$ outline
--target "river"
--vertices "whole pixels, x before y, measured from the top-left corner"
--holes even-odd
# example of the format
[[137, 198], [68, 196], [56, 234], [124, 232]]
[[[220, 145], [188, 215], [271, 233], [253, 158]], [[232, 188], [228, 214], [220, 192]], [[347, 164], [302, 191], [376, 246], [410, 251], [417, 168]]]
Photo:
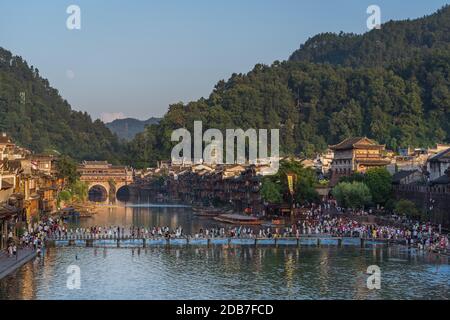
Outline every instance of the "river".
[[[221, 247], [209, 247], [172, 248], [158, 247], [137, 249], [125, 248], [95, 248], [59, 247], [46, 249], [44, 255], [28, 263], [11, 275], [0, 281], [0, 299], [449, 299], [450, 266], [448, 257], [426, 254], [400, 246], [387, 247], [377, 246], [362, 248], [358, 246], [282, 247], [225, 246]], [[197, 231], [202, 227], [218, 225], [209, 219], [193, 217], [190, 209], [181, 207], [164, 207], [118, 203], [117, 207], [103, 207], [95, 217], [76, 221], [73, 225], [120, 225], [126, 227], [131, 225], [183, 227], [186, 234]], [[372, 265], [379, 266], [381, 273], [381, 289], [367, 289], [367, 268]], [[67, 285], [68, 269], [73, 264], [80, 268], [80, 289], [69, 289]]]

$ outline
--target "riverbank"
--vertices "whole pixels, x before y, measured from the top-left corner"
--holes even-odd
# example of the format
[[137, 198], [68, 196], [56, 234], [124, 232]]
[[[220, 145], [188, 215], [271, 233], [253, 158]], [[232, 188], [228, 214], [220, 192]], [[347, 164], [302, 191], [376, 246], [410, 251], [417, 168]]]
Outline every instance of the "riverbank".
[[3, 252], [0, 252], [0, 279], [4, 278], [18, 269], [22, 266], [36, 257], [37, 255], [36, 251], [30, 248], [25, 248], [27, 249], [22, 249], [18, 250], [18, 255], [9, 257], [7, 253]]

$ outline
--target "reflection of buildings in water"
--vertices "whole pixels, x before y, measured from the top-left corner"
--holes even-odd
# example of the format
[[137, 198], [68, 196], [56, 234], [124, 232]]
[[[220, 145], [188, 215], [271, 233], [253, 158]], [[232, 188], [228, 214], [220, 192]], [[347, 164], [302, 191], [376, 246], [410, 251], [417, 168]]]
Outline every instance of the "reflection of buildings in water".
[[325, 249], [326, 248], [321, 248], [320, 251], [318, 264], [318, 268], [319, 274], [317, 278], [319, 279], [320, 283], [320, 291], [322, 295], [326, 295], [330, 293], [330, 288], [329, 283], [331, 282], [332, 286], [337, 284], [334, 280], [332, 276], [330, 276], [330, 272], [332, 259], [330, 259], [330, 255], [331, 253], [330, 251]]
[[172, 228], [176, 228], [178, 225], [178, 216], [177, 214], [173, 214], [172, 216], [171, 214], [171, 222], [170, 224]]
[[289, 297], [294, 292], [290, 292], [293, 286], [294, 275], [296, 270], [296, 263], [292, 252], [287, 252], [286, 250], [284, 254], [285, 258], [285, 264], [284, 262], [285, 268], [285, 272], [286, 286], [289, 290], [288, 293]]
[[36, 274], [35, 274], [40, 269], [35, 269], [33, 264], [27, 263], [20, 271], [22, 278], [22, 282], [20, 287], [16, 289], [20, 291], [19, 295], [22, 299], [29, 300], [36, 299], [36, 284], [35, 280]]
[[[55, 273], [60, 272], [61, 267], [57, 262], [59, 258], [57, 257], [64, 253], [54, 248], [44, 248], [42, 252], [42, 256], [35, 259], [37, 263], [35, 267], [37, 271], [38, 270], [42, 270], [43, 274], [42, 275], [42, 280], [47, 288], [51, 286], [52, 279], [54, 278]], [[36, 274], [33, 275], [36, 276]]]

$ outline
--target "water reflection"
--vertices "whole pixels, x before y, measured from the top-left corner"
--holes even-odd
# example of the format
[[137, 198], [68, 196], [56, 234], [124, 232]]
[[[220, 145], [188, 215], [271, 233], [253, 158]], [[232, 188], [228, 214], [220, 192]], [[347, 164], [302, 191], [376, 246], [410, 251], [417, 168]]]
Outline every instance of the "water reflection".
[[98, 205], [97, 214], [90, 218], [83, 218], [69, 221], [70, 226], [74, 228], [78, 227], [103, 226], [122, 226], [125, 228], [132, 226], [140, 226], [148, 228], [156, 226], [168, 226], [173, 229], [182, 226], [185, 233], [191, 234], [198, 232], [201, 228], [219, 226], [224, 225], [207, 218], [193, 216], [191, 208], [180, 206], [166, 206], [146, 204], [137, 206], [131, 203], [117, 201], [115, 205]]
[[[366, 248], [352, 247], [262, 247], [226, 245], [222, 247], [154, 247], [129, 249], [121, 248], [80, 248], [76, 247], [52, 248], [45, 250], [44, 255], [25, 265], [14, 274], [0, 281], [0, 299], [448, 299], [450, 272], [448, 257], [421, 254], [403, 247], [370, 247]], [[217, 225], [214, 221], [193, 217], [190, 208], [131, 207], [119, 202], [118, 206], [101, 208], [95, 217], [72, 222], [72, 226], [111, 225], [129, 226], [136, 225], [149, 227], [167, 225], [173, 228], [182, 225], [187, 233], [197, 232], [201, 228]], [[367, 266], [378, 264], [382, 272], [381, 290], [367, 290]], [[74, 264], [81, 268], [81, 290], [67, 290], [67, 267]]]

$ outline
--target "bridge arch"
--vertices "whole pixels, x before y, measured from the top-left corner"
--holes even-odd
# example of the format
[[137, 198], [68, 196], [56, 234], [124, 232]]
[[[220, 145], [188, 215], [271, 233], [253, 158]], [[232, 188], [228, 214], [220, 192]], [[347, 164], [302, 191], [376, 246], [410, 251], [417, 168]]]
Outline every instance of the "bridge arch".
[[88, 188], [88, 196], [90, 201], [98, 202], [102, 202], [106, 201], [109, 197], [110, 190], [109, 186], [103, 183], [91, 183]]
[[130, 189], [128, 185], [122, 185], [121, 187], [116, 189], [116, 198], [120, 201], [125, 201], [125, 202], [129, 200], [130, 194]]
[[[123, 182], [111, 184], [108, 182], [92, 182], [88, 184], [88, 190], [89, 200], [96, 202], [103, 202], [107, 200], [111, 201], [118, 198], [119, 190], [125, 191], [129, 193], [128, 184]], [[101, 201], [99, 198], [99, 194], [101, 194]]]
[[78, 167], [78, 171], [80, 174], [80, 180], [86, 182], [88, 185], [88, 190], [100, 189], [104, 192], [106, 192], [107, 198], [103, 201], [115, 202], [117, 195], [117, 191], [123, 187], [133, 182], [133, 178], [134, 176], [132, 168], [124, 166], [114, 166], [105, 161], [83, 161]]

